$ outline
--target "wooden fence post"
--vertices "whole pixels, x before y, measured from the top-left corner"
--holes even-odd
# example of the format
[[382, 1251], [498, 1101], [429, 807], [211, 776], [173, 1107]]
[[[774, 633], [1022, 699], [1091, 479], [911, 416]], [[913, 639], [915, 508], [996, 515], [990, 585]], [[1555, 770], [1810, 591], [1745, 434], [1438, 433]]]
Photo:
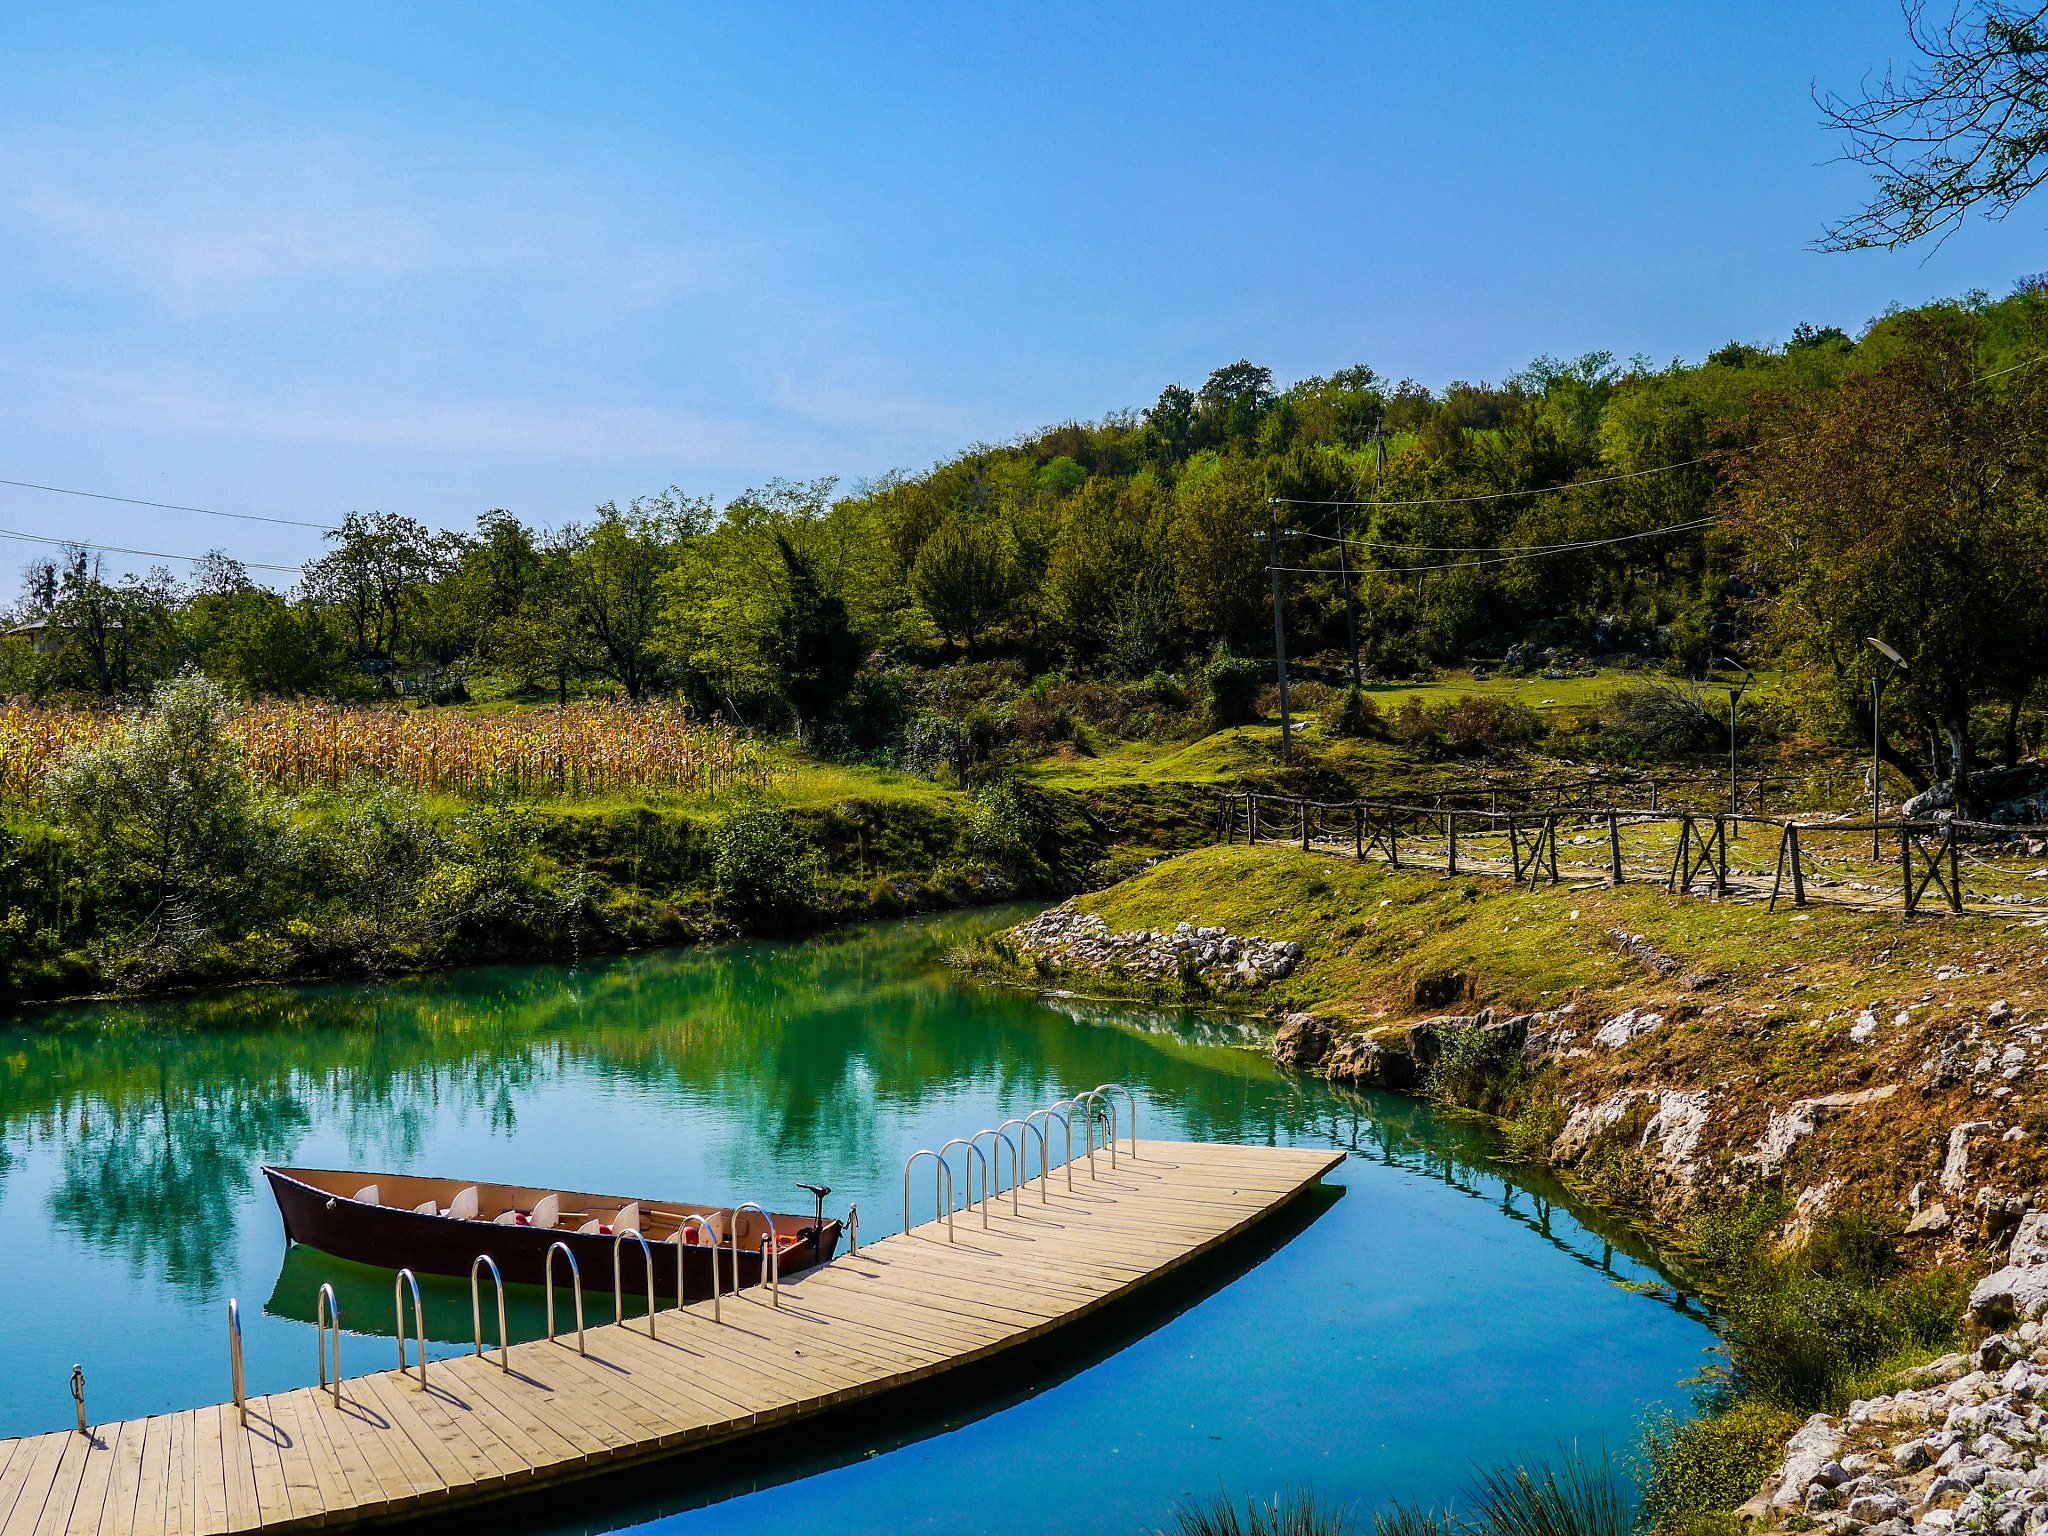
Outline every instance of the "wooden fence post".
[[1255, 844], [1259, 834], [1259, 802], [1256, 792], [1248, 792], [1246, 797], [1247, 803], [1247, 826], [1248, 830], [1247, 841], [1248, 846]]
[[1908, 915], [1914, 913], [1917, 904], [1913, 878], [1910, 833], [1903, 824], [1900, 829], [1900, 847], [1903, 884], [1904, 909]]
[[1728, 817], [1716, 815], [1716, 895], [1717, 899], [1728, 892], [1727, 878]]
[[1797, 823], [1790, 823], [1788, 827], [1792, 868], [1793, 890], [1793, 898], [1795, 906], [1803, 907], [1806, 903], [1804, 892], [1799, 840], [1799, 829]]
[[1617, 886], [1624, 882], [1624, 875], [1619, 842], [1618, 823], [1618, 811], [1610, 810], [1608, 814], [1610, 839], [1611, 880], [1613, 885]]
[[1309, 853], [1310, 845], [1309, 803], [1304, 796], [1300, 801], [1300, 835], [1302, 852]]
[[1556, 816], [1548, 817], [1546, 833], [1548, 848], [1547, 857], [1551, 884], [1559, 883], [1560, 877], [1557, 866], [1556, 837]]
[[1963, 911], [1959, 869], [1959, 856], [1953, 824], [1946, 829], [1945, 840], [1950, 865], [1949, 900], [1951, 910], [1959, 914]]
[[1354, 831], [1354, 856], [1357, 861], [1362, 862], [1363, 853], [1365, 808], [1363, 802], [1354, 803], [1353, 809]]
[[1394, 808], [1390, 807], [1387, 814], [1386, 824], [1387, 842], [1390, 865], [1396, 869], [1400, 869], [1397, 841], [1397, 814]]
[[1447, 874], [1453, 876], [1457, 875], [1457, 846], [1456, 811], [1448, 808], [1445, 813], [1448, 845], [1448, 859]]

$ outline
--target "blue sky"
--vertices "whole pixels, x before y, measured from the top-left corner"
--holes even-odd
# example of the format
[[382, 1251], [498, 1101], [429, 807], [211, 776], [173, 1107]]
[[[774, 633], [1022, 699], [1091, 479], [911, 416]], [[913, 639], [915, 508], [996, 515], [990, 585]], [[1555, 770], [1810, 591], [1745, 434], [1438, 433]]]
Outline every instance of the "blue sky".
[[[1501, 378], [1542, 352], [1698, 357], [1725, 340], [1780, 340], [1801, 320], [1853, 329], [1892, 301], [1990, 289], [2047, 266], [2048, 201], [1997, 225], [1974, 223], [1934, 253], [1819, 255], [1807, 244], [1866, 187], [1817, 124], [1810, 83], [1846, 89], [1905, 52], [1896, 4], [1487, 6], [732, 8], [694, 6], [12, 7], [0, 75], [0, 477], [324, 523], [360, 507], [461, 527], [498, 505], [547, 525], [670, 483], [723, 498], [775, 475], [861, 478], [1066, 418], [1137, 406], [1243, 355], [1290, 379], [1363, 361], [1395, 379]], [[320, 550], [318, 533], [0, 488], [0, 529], [294, 565]]]

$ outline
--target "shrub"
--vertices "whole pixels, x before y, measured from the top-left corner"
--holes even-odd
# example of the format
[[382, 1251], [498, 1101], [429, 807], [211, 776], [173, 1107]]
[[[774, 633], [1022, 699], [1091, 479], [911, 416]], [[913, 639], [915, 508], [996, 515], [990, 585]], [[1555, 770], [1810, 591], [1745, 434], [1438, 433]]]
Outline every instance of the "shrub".
[[1783, 1458], [1785, 1441], [1801, 1424], [1800, 1414], [1759, 1402], [1739, 1404], [1719, 1414], [1684, 1419], [1668, 1411], [1650, 1415], [1641, 1432], [1635, 1462], [1646, 1523], [1654, 1530], [1670, 1533], [1695, 1525], [1704, 1517], [1734, 1509], [1752, 1497]]
[[1262, 667], [1250, 659], [1233, 656], [1220, 650], [1203, 671], [1203, 679], [1209, 722], [1218, 728], [1250, 723], [1259, 719], [1257, 701], [1262, 684]]
[[286, 841], [282, 822], [258, 799], [238, 746], [224, 730], [231, 700], [217, 684], [194, 672], [159, 688], [151, 709], [124, 717], [116, 731], [80, 751], [49, 779], [48, 795], [57, 821], [74, 836], [83, 861], [103, 893], [134, 903], [135, 915], [154, 932], [171, 925], [199, 934], [234, 915], [248, 915]]
[[1326, 719], [1325, 728], [1330, 735], [1346, 738], [1361, 738], [1378, 732], [1382, 725], [1381, 715], [1376, 701], [1355, 684], [1345, 689], [1336, 708]]
[[822, 861], [818, 850], [787, 815], [765, 810], [733, 814], [720, 822], [714, 834], [713, 880], [719, 902], [731, 908], [760, 915], [787, 915], [812, 905], [816, 900]]
[[1397, 741], [1428, 752], [1443, 752], [1455, 755], [1476, 755], [1501, 749], [1531, 745], [1547, 733], [1547, 723], [1532, 707], [1510, 698], [1463, 695], [1430, 707], [1419, 696], [1409, 695], [1391, 719], [1390, 728]]
[[1032, 863], [1040, 832], [1036, 809], [1016, 781], [1006, 779], [977, 790], [968, 806], [962, 841], [970, 855], [1011, 868]]
[[1706, 690], [1698, 684], [1652, 681], [1618, 691], [1608, 699], [1604, 711], [1610, 732], [1623, 743], [1648, 753], [1663, 754], [1703, 750], [1727, 743], [1726, 710], [1716, 710]]
[[1518, 1054], [1505, 1035], [1475, 1027], [1445, 1028], [1439, 1032], [1440, 1054], [1427, 1073], [1423, 1089], [1429, 1097], [1486, 1113], [1499, 1113], [1517, 1098], [1525, 1079]]

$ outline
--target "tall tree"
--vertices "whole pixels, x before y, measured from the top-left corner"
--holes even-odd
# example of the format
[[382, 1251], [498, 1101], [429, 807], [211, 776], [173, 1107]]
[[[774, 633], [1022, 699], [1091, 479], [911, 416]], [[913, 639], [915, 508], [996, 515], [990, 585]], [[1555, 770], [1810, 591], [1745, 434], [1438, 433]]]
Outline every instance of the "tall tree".
[[[1897, 359], [1823, 397], [1769, 396], [1759, 402], [1757, 450], [1729, 460], [1735, 495], [1731, 524], [1745, 539], [1769, 625], [1809, 684], [1809, 696], [1839, 722], [1858, 718], [1867, 731], [1867, 682], [1882, 663], [1865, 639], [1876, 635], [1904, 653], [1909, 665], [1890, 697], [1950, 744], [1950, 771], [1960, 784], [1976, 758], [1971, 715], [1980, 704], [2018, 706], [2048, 670], [2048, 501], [2042, 496], [2048, 460], [2048, 385], [2030, 371], [1986, 380], [1979, 353], [1983, 322], [1959, 311], [1908, 316], [1900, 323], [1906, 350]], [[1886, 744], [1886, 759], [1920, 784], [1919, 764]]]
[[571, 527], [563, 531], [564, 562], [560, 589], [565, 619], [579, 639], [581, 668], [618, 683], [636, 703], [661, 683], [668, 659], [661, 641], [662, 581], [686, 543], [702, 534], [710, 523], [711, 505], [707, 498], [690, 498], [673, 486], [658, 496], [636, 498], [625, 510], [606, 502], [588, 528]]
[[910, 574], [910, 592], [941, 633], [960, 642], [971, 659], [980, 639], [1009, 613], [1020, 593], [1018, 552], [1010, 529], [998, 519], [957, 513], [949, 515], [923, 543]]
[[793, 548], [788, 539], [778, 532], [774, 540], [785, 570], [785, 593], [776, 629], [781, 689], [797, 716], [800, 732], [807, 743], [816, 744], [817, 728], [845, 698], [861, 665], [861, 649], [849, 623], [845, 602], [822, 588], [810, 561]]

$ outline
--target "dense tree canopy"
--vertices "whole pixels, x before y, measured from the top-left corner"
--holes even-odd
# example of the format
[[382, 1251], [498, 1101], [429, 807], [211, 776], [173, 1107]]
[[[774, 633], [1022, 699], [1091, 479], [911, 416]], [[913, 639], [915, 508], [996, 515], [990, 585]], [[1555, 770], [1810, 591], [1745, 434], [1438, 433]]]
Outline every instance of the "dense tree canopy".
[[1285, 385], [1247, 358], [1164, 388], [1149, 409], [1069, 422], [855, 486], [775, 479], [718, 507], [678, 489], [598, 508], [589, 521], [547, 531], [496, 508], [459, 534], [382, 513], [350, 513], [292, 593], [267, 592], [228, 557], [209, 558], [182, 587], [165, 572], [110, 581], [84, 549], [31, 567], [0, 662], [6, 692], [115, 698], [195, 665], [241, 694], [369, 695], [400, 683], [451, 695], [466, 670], [486, 668], [537, 697], [596, 687], [634, 699], [669, 693], [755, 727], [795, 728], [811, 743], [852, 739], [820, 727], [888, 695], [874, 680], [893, 666], [1004, 656], [1038, 672], [1137, 680], [1162, 667], [1193, 683], [1219, 649], [1264, 659], [1273, 643], [1267, 539], [1276, 532], [1287, 646], [1312, 669], [1347, 674], [1354, 632], [1362, 668], [1399, 677], [1547, 636], [1694, 672], [1724, 654], [1779, 656], [1808, 681], [1814, 724], [1842, 734], [1867, 728], [1868, 633], [1884, 633], [1916, 659], [1891, 720], [1900, 764], [2014, 740], [2014, 726], [2041, 702], [2042, 549], [2039, 383], [2030, 370], [2048, 297], [2026, 280], [2004, 301], [1980, 294], [1879, 317], [1858, 330], [1802, 322], [1783, 346], [1730, 342], [1699, 364], [1618, 363], [1609, 351], [1539, 358], [1501, 383], [1392, 381], [1363, 363]]

